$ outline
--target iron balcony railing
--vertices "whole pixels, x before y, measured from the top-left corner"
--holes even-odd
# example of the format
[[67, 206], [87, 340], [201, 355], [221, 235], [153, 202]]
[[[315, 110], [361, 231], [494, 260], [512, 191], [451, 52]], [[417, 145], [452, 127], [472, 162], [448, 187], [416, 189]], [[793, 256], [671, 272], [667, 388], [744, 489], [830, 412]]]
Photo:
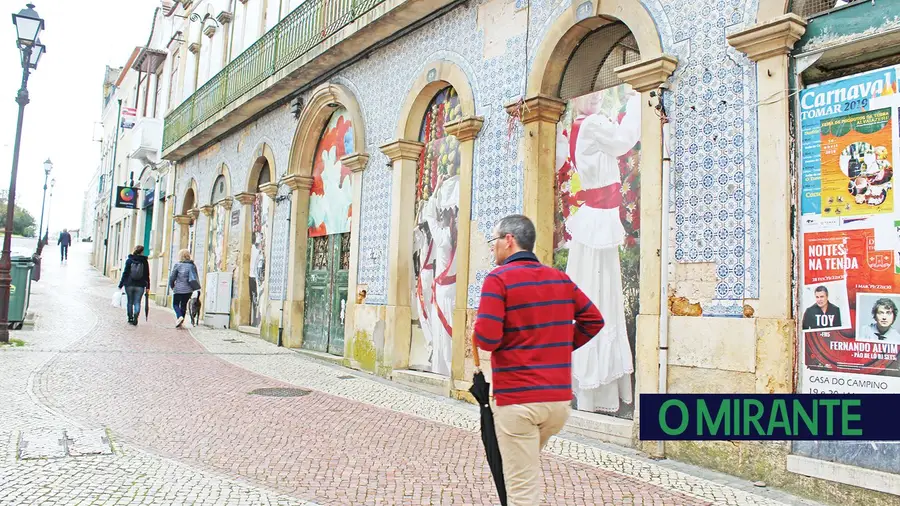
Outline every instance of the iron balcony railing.
[[163, 137], [163, 150], [167, 149], [193, 129], [219, 112], [251, 89], [315, 47], [324, 40], [372, 9], [385, 0], [308, 0], [295, 9], [270, 30], [227, 65], [166, 116]]

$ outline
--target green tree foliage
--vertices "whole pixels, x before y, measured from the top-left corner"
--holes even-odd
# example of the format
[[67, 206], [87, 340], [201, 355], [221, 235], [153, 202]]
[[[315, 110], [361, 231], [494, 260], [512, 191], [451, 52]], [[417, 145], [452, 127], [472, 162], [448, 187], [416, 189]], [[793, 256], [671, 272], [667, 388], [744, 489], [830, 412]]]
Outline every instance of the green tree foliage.
[[[13, 234], [26, 237], [34, 237], [36, 230], [36, 221], [32, 215], [25, 209], [15, 206], [13, 222]], [[0, 210], [2, 210], [2, 216], [0, 216], [0, 227], [5, 231], [6, 225], [6, 214], [8, 207], [6, 198], [0, 198]]]

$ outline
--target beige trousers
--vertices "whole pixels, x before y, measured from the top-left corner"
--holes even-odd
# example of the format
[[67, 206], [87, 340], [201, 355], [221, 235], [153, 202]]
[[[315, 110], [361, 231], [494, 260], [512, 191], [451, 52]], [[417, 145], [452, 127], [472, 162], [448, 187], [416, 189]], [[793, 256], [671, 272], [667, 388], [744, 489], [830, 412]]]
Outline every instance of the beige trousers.
[[503, 466], [503, 470], [507, 493], [508, 506], [534, 506], [541, 503], [542, 485], [540, 454], [550, 437], [558, 433], [564, 426], [571, 413], [571, 403], [566, 401], [493, 406], [493, 412]]

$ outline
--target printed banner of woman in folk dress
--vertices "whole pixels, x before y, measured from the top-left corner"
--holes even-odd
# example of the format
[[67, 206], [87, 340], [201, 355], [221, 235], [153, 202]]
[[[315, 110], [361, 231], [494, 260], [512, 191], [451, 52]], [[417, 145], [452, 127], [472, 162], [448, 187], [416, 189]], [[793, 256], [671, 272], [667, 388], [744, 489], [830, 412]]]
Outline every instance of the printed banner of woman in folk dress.
[[424, 350], [417, 342], [415, 329], [410, 355], [410, 366], [449, 376], [451, 360], [452, 320], [456, 289], [456, 258], [459, 191], [459, 166], [460, 162], [459, 141], [443, 129], [446, 124], [461, 117], [461, 108], [456, 91], [451, 86], [439, 91], [429, 105], [422, 123], [419, 140], [425, 145], [417, 165], [416, 190], [416, 224], [413, 240], [413, 321], [417, 322], [424, 339]]
[[557, 206], [554, 265], [567, 273], [601, 310], [606, 323], [605, 328], [586, 345], [573, 353], [573, 387], [577, 410], [599, 412], [631, 417], [633, 398], [634, 347], [639, 300], [639, 242], [640, 220], [639, 197], [639, 165], [641, 124], [640, 95], [625, 84], [571, 99], [558, 125], [557, 146]]

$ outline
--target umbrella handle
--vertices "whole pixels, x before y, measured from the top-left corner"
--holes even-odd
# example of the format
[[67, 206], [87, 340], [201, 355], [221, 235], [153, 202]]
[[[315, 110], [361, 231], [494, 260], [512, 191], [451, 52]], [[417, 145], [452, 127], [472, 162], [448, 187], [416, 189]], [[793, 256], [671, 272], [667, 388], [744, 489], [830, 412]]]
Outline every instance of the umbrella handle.
[[479, 352], [476, 339], [475, 333], [473, 331], [472, 336], [472, 341], [473, 359], [476, 371], [480, 370], [480, 361]]

